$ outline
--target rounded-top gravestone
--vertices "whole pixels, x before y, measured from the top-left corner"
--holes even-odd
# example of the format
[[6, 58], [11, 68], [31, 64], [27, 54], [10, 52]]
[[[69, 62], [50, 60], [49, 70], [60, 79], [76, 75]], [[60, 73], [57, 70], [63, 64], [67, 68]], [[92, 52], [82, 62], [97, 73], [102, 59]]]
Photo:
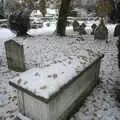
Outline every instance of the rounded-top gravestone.
[[96, 31], [97, 25], [96, 24], [92, 24], [92, 27], [91, 25], [92, 30], [91, 35], [94, 35], [95, 29]]
[[79, 31], [79, 26], [80, 26], [77, 20], [76, 19], [73, 23], [73, 30], [75, 31]]
[[108, 38], [108, 30], [104, 23], [103, 19], [101, 19], [101, 21], [99, 25], [96, 29], [94, 35], [94, 39], [102, 40], [106, 40], [107, 42]]
[[79, 35], [84, 35], [88, 33], [85, 31], [85, 27], [86, 27], [85, 23], [82, 23], [79, 28]]

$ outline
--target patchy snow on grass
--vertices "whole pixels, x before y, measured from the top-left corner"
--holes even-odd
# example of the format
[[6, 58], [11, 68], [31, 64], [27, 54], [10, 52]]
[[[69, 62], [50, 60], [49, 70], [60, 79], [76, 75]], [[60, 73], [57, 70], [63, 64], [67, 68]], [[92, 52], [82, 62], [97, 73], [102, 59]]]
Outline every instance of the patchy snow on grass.
[[[118, 68], [117, 51], [116, 43], [118, 38], [113, 37], [113, 32], [115, 25], [107, 25], [109, 30], [109, 42], [107, 43], [103, 40], [104, 41], [98, 40], [94, 40], [93, 36], [88, 34], [83, 36], [84, 39], [81, 39], [81, 35], [80, 37], [77, 32], [75, 33], [74, 34], [71, 26], [67, 28], [67, 32], [65, 33], [69, 36], [63, 37], [54, 36], [51, 30], [49, 30], [54, 28], [50, 27], [47, 27], [43, 29], [46, 31], [42, 32], [43, 28], [35, 30], [30, 30], [33, 32], [29, 33], [33, 35], [38, 35], [39, 33], [40, 36], [24, 38], [23, 40], [24, 46], [25, 62], [27, 69], [31, 69], [35, 67], [42, 68], [49, 64], [55, 63], [61, 61], [63, 61], [69, 58], [69, 56], [78, 56], [82, 53], [80, 53], [81, 49], [89, 49], [97, 53], [97, 52], [102, 53], [105, 55], [102, 61], [100, 73], [100, 83], [91, 93], [87, 98], [84, 104], [83, 105], [76, 114], [75, 113], [71, 119], [72, 120], [119, 120], [120, 116], [120, 102], [119, 104], [116, 100], [116, 96], [115, 91], [116, 84], [120, 83], [120, 72]], [[4, 40], [0, 39], [0, 60], [2, 60], [0, 64], [0, 119], [3, 118], [6, 120], [13, 120], [18, 110], [17, 101], [17, 95], [16, 90], [15, 90], [10, 87], [8, 83], [9, 81], [17, 76], [19, 77], [19, 73], [9, 70], [7, 67], [5, 52], [4, 47]], [[2, 37], [3, 30], [2, 32], [0, 28], [0, 38], [3, 38]], [[7, 39], [8, 39], [7, 32], [3, 37]], [[47, 34], [50, 36], [45, 36]]]

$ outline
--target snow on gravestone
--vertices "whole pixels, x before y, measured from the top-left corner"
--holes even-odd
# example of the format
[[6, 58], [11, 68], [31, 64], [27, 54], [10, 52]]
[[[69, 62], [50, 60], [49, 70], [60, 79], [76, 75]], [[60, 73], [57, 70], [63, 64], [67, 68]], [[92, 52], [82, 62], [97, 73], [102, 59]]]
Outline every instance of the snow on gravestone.
[[18, 44], [17, 42], [13, 40], [8, 40], [10, 41], [6, 41], [5, 44], [6, 55], [8, 66], [8, 68], [18, 72], [26, 71], [25, 70], [24, 55], [24, 52], [23, 45]]

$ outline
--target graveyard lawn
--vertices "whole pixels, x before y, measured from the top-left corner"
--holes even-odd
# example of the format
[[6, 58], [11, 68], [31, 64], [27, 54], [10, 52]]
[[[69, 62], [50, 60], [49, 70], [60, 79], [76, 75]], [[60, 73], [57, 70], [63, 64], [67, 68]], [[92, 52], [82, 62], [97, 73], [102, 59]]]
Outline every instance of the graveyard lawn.
[[[120, 88], [120, 71], [118, 70], [117, 61], [117, 48], [116, 46], [117, 38], [113, 37], [113, 31], [115, 26], [111, 25], [108, 25], [109, 34], [108, 39], [108, 45], [103, 39], [102, 41], [98, 40], [94, 40], [94, 37], [91, 35], [84, 35], [84, 41], [80, 38], [79, 33], [73, 33], [72, 29], [71, 28], [73, 27], [67, 28], [67, 34], [68, 36], [62, 38], [57, 36], [53, 35], [53, 32], [50, 32], [50, 34], [48, 34], [51, 29], [51, 27], [46, 29], [50, 29], [47, 32], [47, 36], [46, 36], [42, 34], [45, 29], [40, 31], [36, 32], [38, 30], [30, 30], [29, 33], [33, 35], [35, 34], [36, 35], [40, 34], [41, 36], [32, 37], [28, 38], [24, 38], [22, 41], [23, 46], [24, 44], [25, 64], [27, 69], [29, 69], [35, 67], [43, 67], [54, 62], [62, 61], [69, 57], [70, 56], [79, 56], [79, 53], [81, 49], [90, 49], [97, 53], [98, 52], [102, 53], [105, 55], [102, 61], [100, 73], [100, 83], [93, 91], [90, 95], [85, 101], [85, 102], [78, 112], [71, 117], [71, 120], [93, 120], [91, 119], [100, 120], [119, 120], [120, 116], [120, 102], [119, 104], [116, 100], [115, 88], [119, 86]], [[16, 76], [19, 76], [20, 73], [15, 72], [8, 69], [7, 66], [7, 62], [5, 54], [4, 42], [4, 38], [0, 39], [0, 119], [4, 116], [5, 120], [13, 120], [18, 111], [16, 92], [17, 91], [13, 89], [9, 86], [8, 82]], [[86, 29], [89, 34], [91, 31], [87, 26]]]

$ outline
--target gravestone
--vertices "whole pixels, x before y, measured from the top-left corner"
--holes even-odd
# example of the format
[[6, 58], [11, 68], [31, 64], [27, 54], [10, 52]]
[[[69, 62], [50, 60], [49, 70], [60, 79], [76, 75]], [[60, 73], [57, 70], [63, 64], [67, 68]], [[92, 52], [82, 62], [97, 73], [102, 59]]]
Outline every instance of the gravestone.
[[8, 66], [8, 68], [18, 72], [26, 71], [25, 70], [24, 55], [24, 52], [23, 45], [18, 44], [18, 43], [13, 40], [8, 40], [10, 41], [6, 41], [5, 44], [6, 55]]
[[94, 24], [91, 26], [92, 30], [91, 35], [94, 35], [95, 31], [97, 27], [97, 26], [98, 25]]
[[96, 29], [94, 35], [94, 39], [102, 40], [106, 40], [107, 42], [108, 38], [108, 30], [104, 23], [103, 19], [102, 19], [99, 25]]
[[115, 36], [120, 36], [120, 24], [116, 25], [114, 32], [114, 36], [117, 37]]
[[74, 32], [79, 31], [79, 24], [77, 20], [76, 19], [73, 23], [73, 30], [76, 31]]
[[79, 35], [84, 35], [88, 33], [85, 31], [85, 29], [86, 25], [83, 23], [79, 26]]

